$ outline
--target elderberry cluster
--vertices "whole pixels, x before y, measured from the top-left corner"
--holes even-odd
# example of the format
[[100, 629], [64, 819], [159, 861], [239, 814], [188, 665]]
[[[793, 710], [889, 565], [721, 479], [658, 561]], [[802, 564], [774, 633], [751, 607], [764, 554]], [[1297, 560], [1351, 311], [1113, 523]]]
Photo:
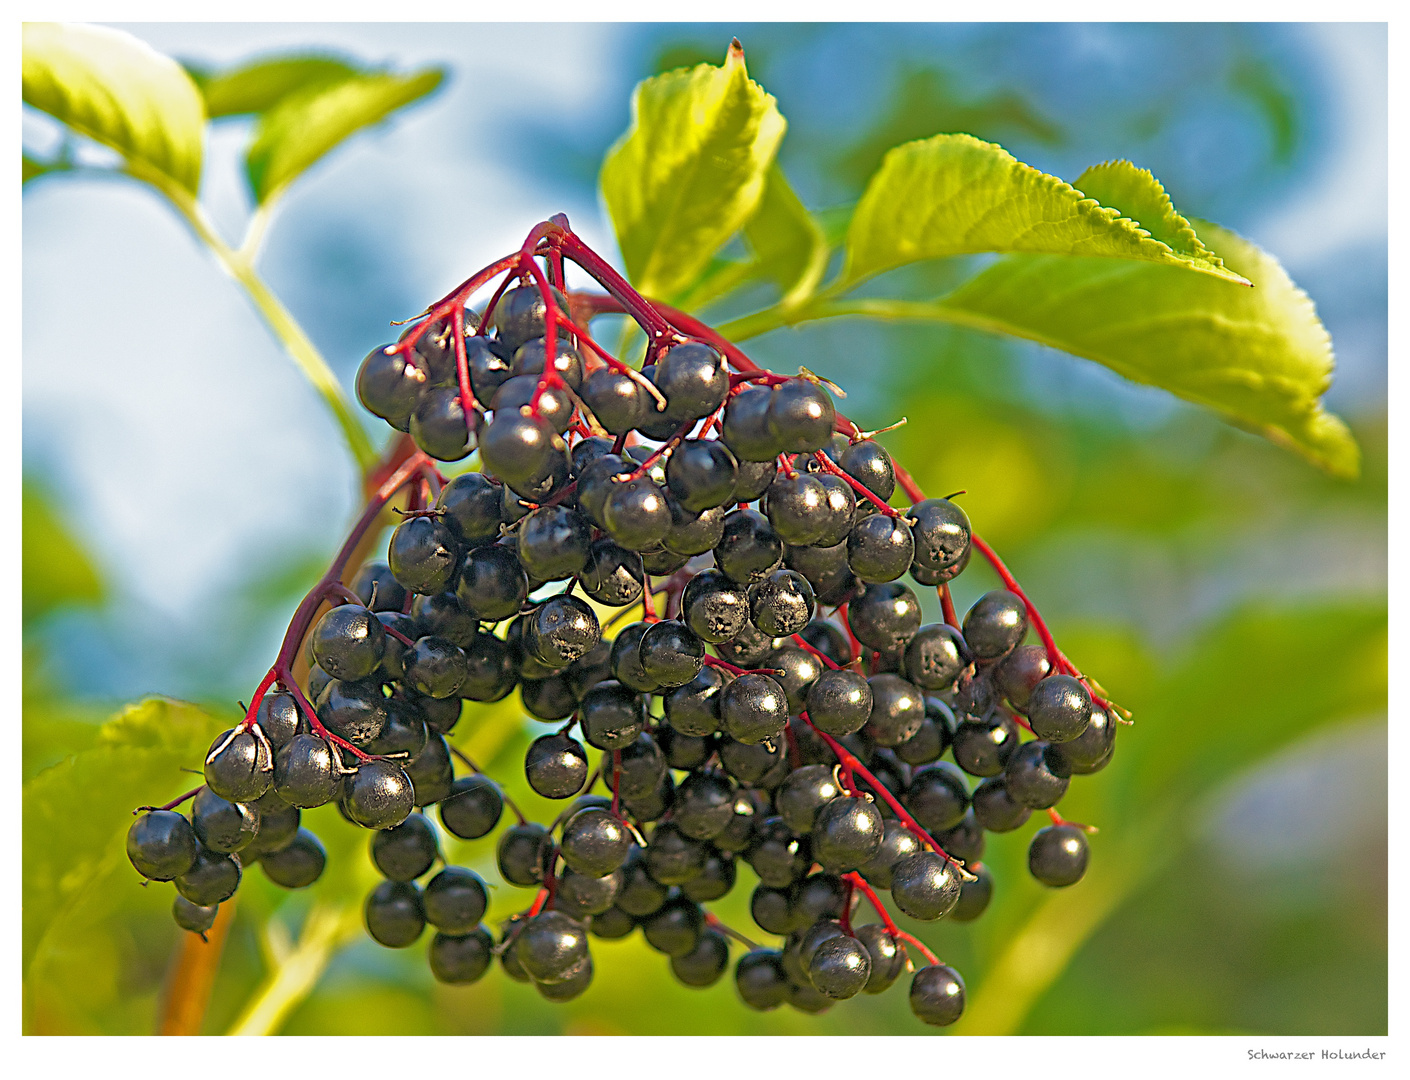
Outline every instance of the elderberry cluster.
[[[429, 967], [443, 983], [475, 982], [494, 964], [556, 1002], [578, 997], [594, 976], [589, 940], [642, 935], [686, 986], [709, 987], [727, 973], [732, 945], [744, 944], [733, 975], [745, 1006], [821, 1012], [837, 1000], [885, 990], [923, 954], [910, 986], [911, 1010], [926, 1024], [951, 1025], [964, 1011], [964, 980], [893, 923], [877, 891], [912, 919], [971, 921], [987, 908], [995, 884], [982, 859], [986, 832], [1009, 832], [1062, 799], [1072, 776], [1098, 772], [1113, 756], [1115, 719], [1044, 646], [1028, 645], [1029, 609], [1023, 596], [1001, 589], [982, 596], [960, 623], [924, 623], [915, 587], [948, 587], [976, 550], [967, 514], [953, 501], [932, 497], [895, 510], [896, 467], [885, 448], [841, 419], [822, 380], [735, 370], [712, 344], [680, 335], [638, 373], [602, 361], [546, 310], [569, 307], [564, 294], [527, 286], [508, 290], [485, 324], [465, 310], [461, 346], [444, 314], [418, 323], [413, 349], [374, 349], [356, 379], [361, 402], [437, 460], [459, 460], [478, 448], [481, 467], [425, 492], [391, 534], [385, 562], [369, 562], [308, 635], [310, 671], [301, 688], [278, 679], [246, 723], [215, 740], [188, 818], [170, 808], [149, 810], [131, 827], [127, 853], [146, 878], [176, 881], [175, 920], [203, 933], [254, 861], [278, 885], [299, 889], [321, 876], [325, 849], [300, 822], [300, 810], [335, 801], [346, 820], [372, 831], [370, 857], [384, 879], [365, 900], [367, 932], [384, 947], [408, 947], [433, 926]], [[478, 768], [457, 778], [448, 737], [468, 702], [497, 702], [516, 691], [529, 717], [562, 725], [531, 742], [523, 763], [529, 787], [566, 808], [548, 825], [527, 821]], [[487, 886], [471, 869], [443, 865], [432, 805], [445, 832], [472, 841], [494, 833], [508, 804], [515, 818], [494, 841], [499, 875], [533, 901], [495, 930], [486, 927]], [[1054, 888], [1079, 881], [1089, 860], [1085, 830], [1052, 814], [1028, 847], [1031, 875]], [[719, 922], [706, 907], [734, 889], [740, 861], [758, 878], [749, 907], [770, 948]], [[544, 334], [556, 326], [551, 371]], [[871, 908], [881, 922], [853, 922]]]

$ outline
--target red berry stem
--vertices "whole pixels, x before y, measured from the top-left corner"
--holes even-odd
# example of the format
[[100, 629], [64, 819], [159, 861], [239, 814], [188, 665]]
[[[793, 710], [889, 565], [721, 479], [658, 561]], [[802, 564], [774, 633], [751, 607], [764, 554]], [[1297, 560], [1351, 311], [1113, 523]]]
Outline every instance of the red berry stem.
[[817, 451], [812, 455], [824, 470], [842, 478], [858, 495], [867, 499], [881, 512], [893, 518], [900, 516], [901, 512], [887, 503], [838, 466], [823, 451]]
[[858, 872], [851, 872], [843, 876], [843, 880], [854, 886], [865, 895], [881, 919], [889, 934], [913, 946], [933, 965], [938, 965], [942, 962], [926, 945], [917, 938], [901, 929], [897, 926], [872, 888]]
[[819, 650], [802, 638], [800, 634], [794, 634], [790, 636], [797, 645], [821, 661], [824, 665], [833, 670], [838, 670], [842, 667], [832, 660]]
[[950, 626], [956, 630], [960, 630], [960, 625], [953, 601], [948, 582], [938, 587], [938, 591], [944, 620]]

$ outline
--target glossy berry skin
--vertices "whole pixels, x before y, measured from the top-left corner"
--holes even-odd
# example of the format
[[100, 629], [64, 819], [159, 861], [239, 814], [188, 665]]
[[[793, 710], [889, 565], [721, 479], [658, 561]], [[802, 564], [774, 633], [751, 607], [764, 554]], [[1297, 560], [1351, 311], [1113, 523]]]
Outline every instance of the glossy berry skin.
[[414, 758], [424, 750], [429, 734], [424, 712], [415, 704], [408, 700], [393, 698], [385, 701], [387, 721], [380, 734], [366, 748], [369, 754], [382, 755], [405, 754], [408, 761]]
[[[491, 406], [497, 416], [506, 416], [516, 413], [522, 415], [524, 410], [530, 408], [537, 394], [539, 416], [560, 437], [570, 425], [575, 405], [568, 392], [558, 387], [546, 387], [542, 393], [538, 394], [538, 377], [531, 375], [513, 375], [497, 389], [491, 401]], [[524, 481], [506, 480], [507, 484], [522, 494], [528, 494], [524, 489], [535, 484], [536, 480], [532, 478]]]
[[757, 949], [744, 954], [736, 964], [735, 981], [737, 991], [742, 1001], [748, 1008], [758, 1011], [770, 1011], [787, 1002], [789, 993], [789, 981], [782, 967], [780, 951], [769, 949]]
[[547, 468], [562, 441], [547, 420], [526, 415], [527, 409], [517, 409], [495, 414], [493, 420], [480, 431], [479, 449], [486, 471], [512, 485], [520, 485], [539, 475]]
[[1098, 708], [1093, 708], [1087, 728], [1075, 739], [1050, 746], [1047, 756], [1048, 767], [1058, 776], [1089, 775], [1099, 771], [1109, 763], [1113, 754], [1116, 729], [1116, 721], [1110, 713]]
[[768, 426], [768, 412], [773, 396], [773, 388], [757, 385], [748, 385], [729, 397], [724, 413], [721, 438], [740, 462], [772, 462], [783, 448]]
[[733, 858], [711, 847], [707, 851], [701, 873], [681, 886], [682, 893], [695, 903], [705, 903], [720, 899], [732, 891], [737, 879], [736, 863]]
[[720, 761], [727, 773], [742, 784], [756, 785], [781, 762], [786, 767], [786, 750], [781, 740], [756, 744], [748, 744], [725, 738], [719, 744]]
[[690, 342], [672, 347], [657, 363], [653, 380], [668, 403], [663, 417], [676, 425], [707, 416], [723, 405], [729, 386], [729, 377], [722, 356], [710, 346], [697, 342]]
[[249, 804], [229, 802], [207, 788], [203, 788], [195, 796], [191, 805], [191, 828], [203, 847], [223, 853], [231, 853], [242, 849], [252, 841], [259, 827], [261, 813]]
[[750, 904], [751, 917], [756, 924], [767, 933], [780, 935], [789, 933], [794, 929], [793, 915], [789, 901], [789, 890], [760, 884], [751, 895]]
[[664, 491], [644, 475], [634, 480], [612, 484], [603, 503], [602, 518], [607, 532], [613, 541], [625, 549], [640, 552], [656, 547], [666, 538], [673, 524], [670, 508]]
[[[864, 486], [884, 502], [889, 501], [895, 489], [896, 484], [894, 466], [888, 452], [873, 440], [865, 440], [849, 444], [837, 459], [837, 463], [845, 472]], [[859, 500], [860, 505], [866, 500]]]
[[292, 841], [300, 827], [301, 813], [297, 808], [291, 807], [271, 791], [259, 801], [260, 825], [255, 837], [242, 851], [242, 859], [252, 859], [280, 849]]
[[683, 895], [670, 897], [656, 912], [643, 918], [640, 924], [647, 943], [656, 950], [672, 957], [686, 956], [695, 949], [704, 930], [704, 913], [698, 904]]
[[801, 631], [813, 619], [814, 597], [811, 586], [802, 575], [790, 570], [780, 568], [750, 590], [752, 621], [757, 628], [773, 637], [788, 637]]
[[404, 355], [398, 352], [387, 353], [391, 346], [379, 346], [368, 353], [359, 368], [356, 379], [356, 391], [359, 402], [367, 409], [399, 430], [405, 431], [419, 394], [426, 382], [426, 374], [414, 363], [408, 364]]
[[683, 735], [668, 724], [657, 728], [653, 737], [665, 756], [668, 765], [670, 769], [693, 771], [702, 767], [715, 751], [715, 740], [707, 736], [697, 736]]
[[1086, 730], [1092, 714], [1093, 706], [1090, 694], [1080, 681], [1068, 675], [1051, 675], [1040, 681], [1032, 691], [1026, 706], [1030, 725], [1039, 738], [1055, 743], [1064, 743], [1077, 738]]
[[525, 764], [526, 776], [531, 788], [544, 798], [559, 799], [568, 798], [578, 793], [586, 780], [588, 771], [587, 756], [580, 743], [568, 736], [559, 734], [547, 734], [536, 739], [530, 746], [526, 754]]
[[906, 808], [923, 828], [932, 833], [942, 832], [958, 825], [963, 819], [969, 805], [969, 795], [961, 771], [948, 763], [938, 763], [916, 771], [913, 775], [902, 800]]
[[192, 903], [182, 896], [178, 895], [173, 899], [172, 912], [173, 918], [179, 927], [190, 932], [204, 935], [212, 926], [218, 911], [218, 905], [201, 906]]
[[478, 926], [466, 935], [454, 935], [441, 932], [434, 936], [428, 949], [428, 962], [433, 975], [437, 981], [451, 985], [464, 985], [476, 982], [487, 972], [493, 960], [494, 941], [488, 930]]
[[454, 696], [466, 678], [468, 667], [464, 653], [457, 645], [445, 638], [433, 636], [419, 638], [403, 655], [404, 681], [420, 694], [439, 699]]
[[459, 542], [474, 546], [498, 539], [502, 516], [501, 511], [502, 489], [480, 473], [470, 472], [452, 478], [442, 489], [435, 502], [435, 507], [442, 511], [439, 521], [448, 528]]
[[679, 620], [660, 620], [649, 626], [643, 633], [639, 647], [640, 664], [646, 677], [662, 687], [684, 686], [698, 675], [703, 665], [704, 643], [691, 629]]
[[657, 825], [645, 851], [645, 860], [648, 871], [657, 882], [665, 886], [681, 885], [702, 873], [707, 848], [703, 842], [689, 838], [672, 823], [662, 823]]
[[497, 390], [511, 375], [510, 354], [498, 341], [481, 336], [474, 336], [466, 339], [467, 365], [472, 391], [479, 402], [490, 402]]
[[1009, 591], [1000, 589], [984, 594], [964, 617], [962, 631], [966, 642], [975, 658], [982, 660], [993, 660], [1004, 656], [1020, 644], [1027, 632], [1028, 622], [1026, 608], [1021, 598]]
[[371, 611], [360, 605], [344, 604], [329, 610], [316, 623], [311, 636], [311, 645], [315, 661], [335, 679], [354, 680], [364, 678], [376, 671], [381, 662], [385, 645], [384, 626]]
[[962, 883], [959, 900], [949, 916], [951, 921], [964, 923], [976, 920], [987, 908], [993, 896], [993, 877], [987, 866], [981, 863], [970, 863], [966, 869], [974, 876], [975, 880], [967, 880]]
[[402, 823], [412, 811], [415, 795], [411, 780], [400, 763], [393, 760], [372, 760], [360, 764], [346, 783], [344, 805], [349, 817], [357, 824], [367, 829], [385, 829]]
[[456, 587], [456, 596], [465, 610], [480, 621], [495, 622], [508, 618], [518, 613], [528, 594], [527, 578], [513, 551], [499, 544], [491, 544], [468, 551], [461, 565], [459, 581]]
[[1074, 884], [1084, 876], [1088, 864], [1089, 848], [1085, 834], [1080, 828], [1067, 824], [1046, 826], [1035, 833], [1030, 843], [1028, 857], [1029, 870], [1033, 877], [1041, 883], [1051, 887], [1064, 887]]
[[[547, 323], [546, 305], [543, 294], [532, 284], [506, 290], [497, 303], [492, 318], [499, 344], [511, 355], [531, 339], [545, 336]], [[567, 298], [557, 289], [550, 287], [550, 293], [558, 310], [566, 312], [568, 308]]]
[[867, 799], [843, 797], [831, 800], [816, 812], [811, 837], [814, 858], [827, 871], [842, 873], [860, 868], [880, 853], [885, 831], [885, 823], [879, 810]]
[[596, 878], [610, 874], [622, 866], [632, 845], [632, 837], [625, 825], [607, 810], [596, 807], [589, 807], [577, 812], [564, 823], [560, 848], [565, 863], [578, 874]]
[[965, 986], [958, 972], [945, 965], [932, 965], [920, 969], [914, 974], [909, 996], [911, 1010], [918, 1019], [931, 1026], [948, 1026], [956, 1022], [962, 1014], [965, 1006]]
[[875, 886], [890, 889], [892, 882], [892, 870], [897, 863], [923, 850], [920, 841], [913, 832], [894, 818], [885, 822], [882, 844], [873, 858], [859, 868], [866, 880]]
[[171, 881], [189, 870], [195, 861], [200, 847], [191, 825], [184, 817], [175, 811], [153, 810], [143, 814], [134, 821], [127, 834], [126, 848], [129, 859], [143, 877], [158, 881]]
[[924, 690], [945, 690], [954, 685], [957, 678], [971, 662], [973, 658], [960, 632], [946, 624], [932, 624], [919, 628], [905, 648], [905, 668], [909, 679]]
[[577, 510], [562, 506], [545, 506], [532, 511], [521, 521], [518, 529], [517, 550], [520, 561], [527, 573], [538, 579], [547, 581], [565, 579], [581, 571], [586, 562], [591, 541], [591, 525]]
[[477, 874], [464, 867], [448, 866], [428, 882], [423, 893], [422, 900], [426, 921], [444, 932], [452, 934], [468, 934], [478, 926], [486, 911], [488, 898], [484, 883]]
[[816, 764], [794, 769], [775, 794], [775, 807], [785, 823], [795, 834], [802, 835], [812, 832], [816, 815], [824, 805], [843, 794], [830, 765]]
[[413, 883], [393, 881], [383, 881], [370, 893], [364, 907], [365, 924], [371, 937], [384, 947], [401, 948], [409, 946], [421, 936], [425, 926], [425, 917], [420, 888]]
[[847, 935], [831, 938], [821, 943], [813, 954], [807, 970], [814, 987], [827, 997], [838, 1000], [850, 998], [864, 990], [871, 976], [871, 957], [866, 945]]
[[1014, 798], [1002, 777], [993, 777], [983, 781], [973, 792], [972, 803], [976, 819], [985, 830], [991, 832], [1009, 832], [1022, 826], [1029, 818], [1032, 809]]
[[969, 552], [971, 541], [971, 526], [967, 515], [961, 507], [945, 499], [925, 499], [913, 505], [907, 513], [915, 542], [915, 563], [924, 569], [941, 572], [957, 567]]
[[408, 429], [417, 446], [430, 456], [442, 461], [457, 461], [467, 456], [475, 448], [474, 433], [483, 423], [482, 414], [475, 410], [467, 417], [458, 389], [451, 387], [434, 387], [423, 392], [409, 420]]
[[242, 802], [257, 799], [270, 789], [274, 777], [271, 747], [267, 739], [256, 735], [253, 730], [243, 731], [231, 729], [218, 736], [210, 746], [204, 765], [204, 778], [207, 786], [217, 795], [232, 802]]
[[545, 911], [529, 919], [518, 935], [515, 951], [519, 963], [534, 981], [541, 984], [551, 984], [565, 981], [578, 973], [579, 966], [589, 959], [586, 928], [582, 924], [557, 911]]
[[921, 626], [921, 607], [913, 591], [904, 585], [895, 582], [868, 585], [859, 596], [849, 602], [847, 613], [848, 624], [858, 640], [870, 649], [886, 653], [894, 653], [903, 649]]
[[778, 682], [768, 675], [748, 673], [737, 677], [725, 687], [720, 698], [720, 712], [723, 729], [737, 742], [751, 746], [775, 739], [782, 735], [789, 713], [787, 695]]
[[825, 605], [838, 605], [853, 595], [860, 585], [847, 562], [845, 535], [842, 541], [830, 548], [816, 547], [789, 547], [785, 554], [785, 565], [803, 574], [813, 587], [817, 601]]
[[[541, 377], [545, 371], [547, 362], [546, 335], [526, 340], [514, 353], [511, 369], [514, 376], [532, 376]], [[583, 380], [583, 361], [577, 350], [563, 340], [561, 333], [555, 341], [554, 371], [575, 391], [580, 388]]]
[[852, 734], [860, 730], [869, 720], [873, 702], [871, 686], [862, 675], [849, 669], [834, 669], [822, 672], [807, 688], [806, 699], [808, 717], [819, 730], [836, 737]]
[[719, 727], [721, 700], [726, 680], [720, 669], [712, 666], [705, 666], [690, 682], [675, 688], [665, 696], [664, 705], [667, 722], [671, 730], [683, 737], [703, 737], [712, 735]]
[[301, 808], [311, 808], [326, 804], [336, 797], [341, 780], [341, 764], [332, 746], [321, 737], [311, 734], [300, 734], [280, 749], [275, 761], [273, 790], [289, 805]]
[[960, 870], [948, 860], [932, 851], [926, 850], [902, 860], [893, 867], [891, 893], [898, 908], [907, 915], [925, 921], [937, 920], [950, 912], [958, 901], [961, 883]]
[[615, 903], [623, 912], [634, 918], [647, 916], [659, 909], [665, 902], [668, 896], [668, 888], [649, 874], [644, 852], [639, 848], [633, 847], [621, 870], [622, 882]]
[[595, 614], [587, 603], [575, 596], [555, 596], [538, 606], [527, 618], [523, 643], [526, 651], [548, 667], [562, 668], [585, 655], [601, 640], [601, 628]]
[[591, 916], [601, 914], [613, 908], [615, 900], [621, 889], [623, 876], [619, 870], [600, 877], [590, 877], [565, 868], [559, 876], [557, 890], [555, 894], [555, 908], [581, 921]]
[[870, 715], [864, 730], [868, 738], [881, 747], [894, 747], [907, 740], [917, 732], [925, 716], [924, 696], [914, 685], [893, 674], [884, 673], [870, 677], [868, 681], [872, 691], [873, 702]]
[[580, 397], [604, 429], [615, 435], [624, 434], [646, 422], [655, 409], [655, 402], [637, 382], [625, 374], [603, 367], [587, 377], [579, 391]]
[[262, 698], [256, 712], [255, 721], [268, 740], [271, 747], [275, 752], [301, 730], [302, 717], [292, 694], [281, 692], [269, 692]]
[[673, 804], [673, 821], [685, 836], [698, 840], [711, 840], [725, 829], [733, 815], [734, 789], [726, 777], [717, 772], [692, 772], [677, 786]]
[[241, 865], [230, 855], [199, 848], [193, 863], [187, 870], [174, 879], [178, 893], [192, 903], [201, 906], [209, 906], [221, 903], [233, 896], [241, 880]]
[[738, 463], [725, 445], [718, 440], [686, 439], [672, 453], [666, 468], [666, 480], [672, 494], [684, 509], [695, 513], [721, 506], [732, 499], [738, 474]]
[[728, 968], [729, 954], [728, 942], [723, 934], [712, 928], [707, 928], [699, 937], [696, 945], [690, 952], [679, 956], [672, 956], [670, 964], [674, 976], [685, 985], [697, 988], [704, 988], [718, 982]]
[[502, 815], [504, 803], [498, 786], [486, 777], [476, 775], [456, 779], [448, 796], [439, 802], [439, 812], [442, 823], [449, 832], [463, 839], [477, 839], [486, 835], [496, 827]]
[[985, 834], [971, 809], [960, 823], [951, 829], [934, 836], [940, 847], [954, 858], [967, 864], [981, 859], [985, 848]]
[[1017, 724], [1007, 716], [998, 712], [990, 722], [965, 721], [957, 726], [951, 748], [954, 760], [968, 774], [981, 777], [998, 776], [1019, 744], [1020, 730]]
[[537, 887], [543, 881], [542, 857], [549, 844], [547, 831], [543, 826], [530, 822], [510, 826], [501, 833], [497, 846], [497, 864], [501, 877], [509, 884], [525, 888]]
[[633, 603], [642, 596], [645, 574], [640, 554], [626, 550], [604, 536], [591, 543], [579, 580], [583, 590], [591, 599], [608, 606], [621, 607]]
[[370, 846], [371, 859], [378, 870], [387, 879], [398, 881], [411, 881], [427, 872], [439, 854], [436, 833], [428, 821], [421, 813], [412, 813], [400, 824], [374, 833]]
[[606, 680], [592, 687], [582, 699], [579, 709], [579, 723], [584, 739], [591, 745], [603, 750], [618, 750], [630, 745], [644, 729], [647, 719], [645, 702], [638, 694], [614, 680]]
[[927, 765], [938, 760], [948, 745], [949, 741], [948, 729], [931, 717], [928, 698], [926, 716], [917, 732], [894, 749], [895, 754], [900, 761], [913, 766]]
[[734, 665], [747, 668], [759, 665], [768, 658], [773, 649], [773, 639], [753, 626], [752, 622], [748, 620], [735, 636], [725, 642], [716, 643], [716, 651], [721, 658]]
[[818, 383], [803, 378], [793, 378], [775, 387], [766, 415], [766, 423], [771, 434], [785, 453], [811, 453], [827, 445], [832, 437], [835, 420], [835, 410], [830, 394]]
[[679, 556], [692, 557], [709, 551], [718, 544], [722, 536], [728, 507], [718, 507], [698, 512], [688, 511], [668, 492], [667, 500], [673, 524], [662, 542], [666, 551]]
[[905, 969], [906, 963], [905, 953], [882, 923], [869, 923], [854, 929], [855, 937], [867, 950], [871, 965], [870, 975], [863, 990], [869, 994], [881, 993], [892, 985]]
[[774, 671], [773, 677], [786, 692], [789, 713], [799, 713], [805, 708], [807, 691], [824, 670], [823, 664], [810, 652], [790, 645], [773, 651], [760, 666]]
[[1055, 775], [1045, 762], [1049, 744], [1041, 740], [1033, 740], [1020, 746], [1005, 765], [1004, 784], [1015, 801], [1032, 809], [1046, 809], [1055, 805], [1066, 792], [1070, 782], [1068, 778]]
[[914, 544], [910, 529], [903, 519], [878, 512], [862, 519], [854, 525], [847, 539], [848, 565], [857, 578], [865, 582], [890, 582], [904, 574], [912, 563]]
[[650, 623], [636, 622], [623, 627], [613, 640], [610, 656], [610, 665], [613, 677], [626, 686], [639, 692], [650, 692], [659, 689], [659, 683], [649, 677], [641, 666], [640, 653], [640, 642]]
[[994, 667], [993, 676], [996, 691], [1016, 710], [1025, 713], [1031, 694], [1040, 681], [1049, 675], [1051, 669], [1044, 646], [1038, 645], [1021, 645]]
[[790, 892], [790, 907], [795, 927], [805, 927], [821, 920], [841, 918], [846, 898], [845, 889], [840, 879], [834, 874], [824, 872], [810, 875], [795, 883]]
[[827, 491], [817, 477], [807, 472], [795, 472], [791, 475], [781, 470], [769, 487], [765, 497], [768, 519], [775, 532], [788, 545], [809, 545], [815, 542], [832, 522], [827, 513]]
[[729, 501], [736, 504], [752, 502], [760, 498], [767, 490], [776, 475], [776, 465], [773, 459], [761, 461], [738, 461], [735, 488]]
[[410, 591], [427, 595], [443, 592], [449, 587], [455, 576], [458, 545], [450, 529], [434, 517], [412, 517], [397, 526], [388, 543], [388, 564], [397, 582]]
[[285, 889], [296, 889], [308, 887], [320, 878], [326, 865], [326, 850], [317, 836], [308, 829], [300, 828], [292, 841], [278, 850], [261, 856], [260, 865], [266, 876], [274, 883]]
[[521, 683], [521, 697], [525, 710], [532, 716], [545, 721], [562, 720], [572, 715], [577, 703], [569, 682], [562, 675], [536, 680], [525, 677]]
[[466, 663], [466, 673], [457, 693], [460, 698], [482, 702], [499, 701], [511, 692], [518, 680], [518, 667], [511, 649], [504, 641], [490, 634], [477, 633], [462, 649]]
[[749, 846], [745, 852], [745, 858], [765, 886], [784, 890], [806, 873], [812, 861], [810, 844], [807, 838], [795, 834], [781, 817], [773, 816], [762, 819], [756, 827]]
[[412, 784], [415, 806], [425, 806], [439, 801], [449, 794], [453, 780], [453, 773], [448, 746], [444, 737], [439, 735], [430, 735], [423, 751], [414, 758], [405, 763], [403, 767]]
[[817, 530], [811, 543], [816, 546], [831, 547], [844, 543], [856, 517], [857, 497], [844, 479], [832, 473], [816, 473], [816, 477], [822, 489], [823, 501], [817, 512]]
[[755, 584], [763, 580], [781, 564], [784, 548], [783, 542], [766, 518], [753, 509], [734, 510], [726, 516], [721, 540], [714, 550], [716, 565], [727, 577], [739, 584]]
[[712, 644], [728, 641], [736, 635], [750, 618], [750, 600], [745, 587], [737, 584], [718, 570], [711, 568], [700, 571], [686, 584], [681, 603], [681, 619], [703, 640]]

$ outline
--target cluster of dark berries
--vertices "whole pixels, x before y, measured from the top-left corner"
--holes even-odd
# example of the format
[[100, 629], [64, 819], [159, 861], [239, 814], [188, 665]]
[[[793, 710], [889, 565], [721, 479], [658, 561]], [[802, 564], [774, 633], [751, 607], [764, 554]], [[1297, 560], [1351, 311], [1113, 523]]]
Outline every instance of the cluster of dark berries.
[[[964, 1008], [964, 981], [893, 921], [877, 891], [912, 919], [971, 921], [986, 909], [995, 883], [982, 861], [986, 833], [1016, 830], [1038, 809], [1052, 817], [1029, 844], [1030, 873], [1048, 887], [1077, 883], [1088, 865], [1086, 830], [1053, 811], [1074, 776], [1098, 772], [1113, 756], [1115, 716], [1055, 649], [1024, 643], [1036, 614], [1017, 591], [988, 592], [959, 620], [924, 624], [916, 588], [937, 587], [950, 613], [949, 585], [977, 551], [993, 559], [953, 500], [918, 497], [903, 511], [890, 506], [900, 473], [885, 448], [837, 413], [827, 383], [767, 373], [696, 333], [656, 334], [641, 372], [623, 370], [567, 319], [564, 293], [527, 284], [506, 291], [483, 323], [461, 308], [462, 342], [444, 306], [365, 360], [356, 382], [362, 403], [439, 461], [479, 454], [479, 469], [442, 482], [429, 463], [411, 479], [413, 498], [381, 561], [365, 565], [348, 588], [307, 634], [313, 666], [301, 690], [277, 664], [256, 710], [213, 745], [189, 820], [167, 808], [144, 814], [129, 834], [129, 856], [146, 877], [177, 882], [180, 925], [203, 931], [252, 859], [279, 885], [306, 886], [323, 870], [323, 847], [299, 823], [299, 809], [335, 801], [348, 821], [372, 830], [371, 858], [385, 879], [366, 900], [367, 931], [386, 947], [410, 946], [431, 924], [430, 968], [442, 982], [474, 982], [498, 959], [505, 972], [558, 1002], [581, 995], [594, 975], [589, 938], [621, 939], [638, 930], [686, 986], [710, 986], [727, 973], [732, 945], [745, 945], [733, 976], [746, 1006], [822, 1012], [838, 999], [882, 991], [911, 969], [911, 1009], [926, 1024], [953, 1024]], [[486, 884], [465, 867], [440, 868], [439, 828], [468, 840], [491, 835], [507, 803], [497, 784], [476, 770], [457, 779], [447, 738], [468, 702], [496, 702], [517, 691], [528, 716], [561, 726], [531, 742], [523, 764], [530, 788], [567, 808], [548, 826], [517, 818], [495, 840], [499, 875], [533, 900], [494, 932], [484, 926]], [[756, 877], [750, 913], [776, 947], [760, 947], [706, 910], [734, 888], [741, 861]], [[882, 921], [856, 924], [863, 903]]]

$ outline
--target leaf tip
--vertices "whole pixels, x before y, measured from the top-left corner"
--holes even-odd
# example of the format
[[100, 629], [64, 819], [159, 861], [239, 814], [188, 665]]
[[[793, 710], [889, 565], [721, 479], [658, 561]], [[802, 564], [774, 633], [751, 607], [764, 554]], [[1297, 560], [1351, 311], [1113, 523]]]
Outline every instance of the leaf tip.
[[736, 64], [742, 67], [745, 65], [745, 57], [743, 45], [737, 37], [733, 37], [727, 51], [725, 61], [726, 66]]

